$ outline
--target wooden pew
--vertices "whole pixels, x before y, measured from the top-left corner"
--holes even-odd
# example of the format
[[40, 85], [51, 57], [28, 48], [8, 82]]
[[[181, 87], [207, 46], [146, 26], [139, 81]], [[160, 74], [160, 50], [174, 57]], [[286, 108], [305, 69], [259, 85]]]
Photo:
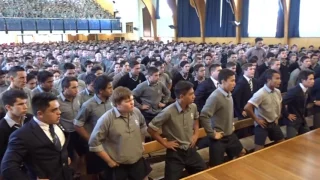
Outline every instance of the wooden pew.
[[[149, 155], [150, 157], [150, 154], [158, 151], [165, 150], [165, 148], [161, 144], [156, 141], [152, 141], [145, 144], [144, 145], [144, 155]], [[164, 161], [162, 162], [156, 163], [152, 165], [153, 170], [150, 174], [149, 177], [153, 179], [162, 179], [164, 176], [164, 165], [165, 167]], [[235, 126], [235, 130], [237, 130], [250, 127], [254, 125], [254, 120], [250, 118], [247, 118], [247, 119], [236, 121], [234, 125]], [[241, 143], [246, 150], [250, 151], [254, 150], [254, 135], [240, 139]], [[208, 162], [209, 158], [209, 148], [205, 148], [198, 150], [198, 152], [203, 159], [207, 162]], [[206, 136], [206, 132], [203, 128], [199, 128], [199, 138], [202, 138]], [[307, 122], [309, 126], [312, 126], [313, 122], [311, 117], [307, 117]], [[286, 138], [286, 126], [282, 126], [281, 129], [285, 136]], [[313, 103], [311, 103], [307, 105], [309, 111], [313, 108]], [[267, 145], [272, 143], [272, 142], [268, 137], [265, 143]]]

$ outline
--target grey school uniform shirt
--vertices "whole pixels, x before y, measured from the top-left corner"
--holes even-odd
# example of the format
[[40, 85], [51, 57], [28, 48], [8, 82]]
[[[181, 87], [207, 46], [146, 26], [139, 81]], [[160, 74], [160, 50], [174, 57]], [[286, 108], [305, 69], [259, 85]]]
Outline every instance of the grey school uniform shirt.
[[[39, 85], [34, 89], [32, 91], [32, 97], [37, 94], [45, 92]], [[49, 92], [47, 93], [50, 93], [56, 96], [60, 95], [59, 94], [59, 93], [56, 89], [52, 88], [53, 89]]]
[[233, 120], [234, 116], [233, 101], [232, 94], [230, 93], [225, 92], [221, 87], [218, 87], [209, 97], [206, 102], [200, 114], [200, 122], [203, 127], [208, 135], [208, 136], [212, 137], [214, 134], [214, 130], [217, 132], [224, 132], [225, 137], [226, 136], [231, 135], [233, 132]]
[[100, 98], [96, 95], [95, 95], [87, 101], [83, 104], [82, 104], [81, 108], [76, 117], [74, 121], [74, 125], [81, 127], [84, 127], [88, 133], [90, 133], [94, 130], [93, 129], [97, 123], [98, 119], [105, 113], [109, 110], [112, 109], [112, 105], [110, 100], [105, 101], [107, 102], [102, 102]]
[[175, 102], [164, 109], [149, 123], [149, 127], [155, 131], [159, 131], [162, 130], [162, 134], [170, 141], [174, 141], [174, 140], [178, 141], [180, 150], [181, 149], [187, 150], [190, 146], [193, 133], [193, 129], [194, 121], [199, 119], [199, 115], [197, 107], [194, 103], [190, 104], [187, 109], [183, 111], [178, 101]]
[[77, 96], [71, 101], [70, 101], [67, 99], [65, 97], [61, 92], [60, 95], [58, 97], [58, 101], [60, 105], [59, 110], [60, 108], [61, 113], [61, 117], [60, 122], [66, 130], [66, 131], [71, 132], [75, 132], [73, 122], [75, 118], [79, 111], [80, 107], [80, 101], [79, 96]]
[[143, 149], [143, 145], [144, 135], [147, 135], [145, 119], [144, 118], [140, 111], [136, 108], [130, 113], [129, 118], [123, 117], [115, 107], [106, 112], [98, 121], [90, 137], [89, 142], [89, 150], [92, 152], [100, 152], [105, 150], [112, 159], [118, 163], [123, 164], [132, 164], [138, 161], [142, 157]]
[[[270, 123], [274, 122], [276, 120], [280, 117], [281, 113], [281, 109], [282, 97], [280, 90], [275, 88], [276, 89], [272, 90], [268, 87], [265, 84], [264, 87], [260, 88], [253, 96], [248, 102], [252, 104], [255, 108], [254, 110], [255, 114], [258, 118], [263, 119]], [[254, 125], [257, 125], [256, 121]]]
[[142, 105], [143, 104], [151, 106], [148, 110], [144, 111], [151, 114], [158, 114], [161, 110], [162, 109], [158, 106], [161, 101], [166, 104], [169, 100], [171, 92], [169, 90], [165, 85], [160, 82], [153, 84], [151, 84], [148, 80], [139, 84], [132, 92], [134, 97], [137, 98], [141, 99], [142, 103], [141, 104], [136, 101], [135, 100], [135, 105], [140, 109]]
[[86, 87], [84, 90], [83, 90], [79, 93], [80, 99], [80, 104], [82, 107], [83, 102], [84, 103], [91, 98], [94, 97], [94, 93], [89, 91]]

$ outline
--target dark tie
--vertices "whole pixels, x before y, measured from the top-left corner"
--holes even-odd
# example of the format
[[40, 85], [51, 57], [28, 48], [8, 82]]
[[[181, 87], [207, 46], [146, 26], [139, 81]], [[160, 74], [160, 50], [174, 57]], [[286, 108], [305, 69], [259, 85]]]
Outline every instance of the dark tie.
[[18, 129], [22, 126], [19, 124], [14, 124], [14, 126], [13, 127], [17, 129]]
[[253, 91], [253, 86], [252, 79], [249, 79], [249, 83], [251, 92]]
[[49, 130], [51, 135], [53, 139], [53, 143], [56, 149], [56, 150], [61, 151], [61, 144], [59, 139], [54, 130], [54, 126], [53, 125], [49, 125]]

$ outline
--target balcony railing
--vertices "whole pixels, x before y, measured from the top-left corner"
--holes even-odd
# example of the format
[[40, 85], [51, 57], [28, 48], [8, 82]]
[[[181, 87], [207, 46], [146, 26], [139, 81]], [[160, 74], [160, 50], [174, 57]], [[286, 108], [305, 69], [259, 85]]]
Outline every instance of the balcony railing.
[[0, 31], [4, 31], [7, 33], [11, 31], [21, 31], [22, 34], [27, 31], [34, 31], [38, 33], [40, 31], [50, 31], [50, 33], [57, 31], [63, 31], [64, 34], [67, 31], [75, 31], [77, 34], [80, 30], [82, 33], [90, 33], [90, 31], [96, 31], [94, 32], [101, 31], [99, 32], [106, 31], [122, 31], [122, 26], [120, 20], [116, 19], [73, 19], [63, 18], [65, 19], [57, 18], [59, 19], [47, 18], [0, 18]]

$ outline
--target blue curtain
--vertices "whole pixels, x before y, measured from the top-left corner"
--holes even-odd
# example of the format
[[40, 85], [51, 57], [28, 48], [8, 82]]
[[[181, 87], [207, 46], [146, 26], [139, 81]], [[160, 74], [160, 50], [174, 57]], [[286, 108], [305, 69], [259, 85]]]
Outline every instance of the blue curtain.
[[219, 37], [220, 33], [220, 0], [207, 0], [206, 3], [206, 12], [205, 31], [205, 36], [208, 37]]
[[160, 10], [159, 1], [161, 0], [156, 0], [156, 19], [160, 19]]
[[300, 7], [300, 0], [291, 0], [290, 3], [289, 20], [289, 29], [288, 36], [291, 37], [299, 37], [299, 25]]
[[249, 12], [249, 1], [251, 0], [242, 0], [242, 18], [240, 22], [241, 22], [240, 27], [241, 25], [241, 37], [248, 37], [248, 28]]
[[[232, 1], [234, 0], [223, 0], [222, 7], [222, 21], [220, 31], [220, 37], [235, 37], [236, 35], [236, 26], [231, 23], [234, 21], [235, 21], [235, 15], [233, 12], [234, 8], [232, 4]], [[228, 3], [229, 2], [231, 3]]]
[[277, 26], [276, 33], [276, 37], [279, 38], [284, 37], [284, 9], [283, 5], [282, 0], [278, 0], [279, 7], [278, 11]]
[[197, 14], [195, 8], [192, 7], [189, 0], [178, 0], [178, 10], [177, 15], [178, 23], [178, 37], [200, 37], [200, 22]]

